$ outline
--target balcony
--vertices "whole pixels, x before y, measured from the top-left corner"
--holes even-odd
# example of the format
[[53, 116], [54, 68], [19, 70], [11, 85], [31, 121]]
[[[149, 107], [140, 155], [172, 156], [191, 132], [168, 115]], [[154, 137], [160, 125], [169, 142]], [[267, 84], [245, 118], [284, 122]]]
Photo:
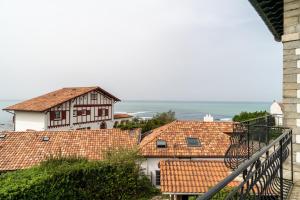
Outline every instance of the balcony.
[[[279, 200], [288, 199], [293, 185], [293, 157], [291, 152], [293, 152], [292, 133], [291, 129], [282, 126], [282, 118], [279, 116], [268, 116], [235, 124], [233, 133], [231, 133], [231, 144], [226, 153], [224, 161], [227, 167], [233, 170], [230, 175], [202, 196], [197, 199], [201, 200], [216, 199], [220, 200], [227, 199], [233, 200], [240, 199], [240, 200], [247, 199], [281, 199]], [[233, 182], [238, 183], [233, 187]]]

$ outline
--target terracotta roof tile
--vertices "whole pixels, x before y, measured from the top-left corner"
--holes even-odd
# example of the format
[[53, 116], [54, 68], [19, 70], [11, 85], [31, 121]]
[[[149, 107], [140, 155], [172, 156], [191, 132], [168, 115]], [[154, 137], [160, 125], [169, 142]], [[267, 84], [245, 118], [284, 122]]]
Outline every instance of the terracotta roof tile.
[[87, 93], [94, 90], [98, 90], [103, 93], [114, 99], [116, 101], [120, 101], [120, 100], [106, 91], [99, 87], [74, 87], [70, 88], [63, 88], [46, 94], [41, 96], [30, 99], [3, 109], [4, 110], [8, 110], [29, 111], [35, 111], [40, 112], [45, 111], [48, 109], [74, 98]]
[[[139, 134], [140, 130], [126, 131], [118, 129], [101, 129], [99, 130], [53, 131], [18, 132], [6, 132], [0, 133], [6, 135], [5, 139], [0, 139], [0, 150], [1, 154], [0, 159], [0, 171], [13, 170], [30, 167], [39, 163], [50, 156], [56, 156], [60, 155], [65, 156], [76, 156], [85, 157], [91, 160], [102, 159], [104, 155], [105, 151], [120, 148], [132, 148], [136, 146], [138, 142]], [[49, 141], [44, 141], [42, 140], [44, 136], [49, 137]]]
[[[230, 143], [229, 137], [226, 133], [232, 132], [233, 128], [233, 122], [214, 122], [192, 121], [175, 121], [171, 123], [154, 130], [143, 139], [140, 144], [140, 150], [142, 155], [146, 157], [224, 157], [226, 151]], [[186, 137], [191, 137], [198, 138], [200, 142], [200, 146], [196, 147], [191, 147], [187, 145]], [[166, 148], [157, 148], [156, 144], [157, 140], [164, 140], [168, 143]]]
[[[204, 161], [206, 160], [198, 161], [191, 161], [169, 160], [160, 161], [160, 173], [161, 189], [162, 193], [185, 193], [189, 194], [193, 193], [198, 194], [207, 192], [210, 188], [214, 186], [229, 175], [230, 171], [225, 165], [222, 161]], [[237, 181], [233, 181], [227, 186], [237, 186], [239, 182]]]

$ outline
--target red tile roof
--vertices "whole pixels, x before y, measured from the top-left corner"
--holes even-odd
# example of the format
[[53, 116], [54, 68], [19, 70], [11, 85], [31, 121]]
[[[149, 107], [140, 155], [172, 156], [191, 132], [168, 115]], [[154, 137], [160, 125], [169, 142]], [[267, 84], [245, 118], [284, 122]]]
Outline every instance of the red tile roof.
[[[146, 136], [141, 142], [139, 147], [142, 155], [146, 157], [224, 157], [225, 153], [229, 146], [230, 142], [229, 137], [226, 133], [232, 132], [233, 128], [233, 122], [214, 122], [192, 121], [174, 121], [174, 122], [153, 130], [153, 132]], [[191, 147], [187, 145], [186, 137], [198, 138], [200, 142], [200, 147]], [[157, 140], [165, 140], [167, 144], [167, 148], [157, 148], [156, 144]]]
[[112, 98], [116, 101], [120, 101], [121, 100], [106, 91], [99, 87], [73, 87], [71, 88], [63, 88], [46, 94], [35, 98], [30, 99], [3, 109], [3, 110], [7, 110], [28, 111], [35, 111], [40, 112], [45, 111], [55, 106], [65, 102], [74, 98], [95, 90], [99, 91]]
[[[161, 192], [164, 193], [177, 193], [194, 194], [198, 194], [207, 192], [210, 188], [214, 186], [229, 175], [230, 171], [225, 165], [222, 161], [207, 161], [203, 160], [199, 161], [191, 161], [169, 160], [160, 161], [160, 170]], [[234, 181], [227, 185], [233, 187], [238, 185], [239, 183], [238, 181]]]
[[[74, 156], [85, 157], [91, 160], [102, 159], [106, 151], [114, 149], [120, 149], [134, 148], [138, 142], [140, 130], [126, 131], [118, 129], [99, 129], [101, 130], [65, 131], [46, 131], [24, 132], [6, 132], [0, 133], [6, 135], [4, 139], [0, 139], [0, 150], [1, 154], [0, 159], [0, 171], [13, 170], [27, 168], [38, 164], [50, 156]], [[49, 137], [49, 141], [44, 141], [42, 140], [44, 136]]]
[[116, 113], [118, 114], [114, 114], [114, 119], [120, 119], [127, 118], [131, 118], [134, 116], [130, 115], [121, 113]]

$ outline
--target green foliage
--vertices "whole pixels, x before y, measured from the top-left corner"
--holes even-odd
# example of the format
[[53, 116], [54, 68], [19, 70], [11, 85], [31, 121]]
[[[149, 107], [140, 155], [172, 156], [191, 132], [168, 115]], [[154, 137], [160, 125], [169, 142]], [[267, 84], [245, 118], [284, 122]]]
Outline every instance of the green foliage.
[[38, 166], [29, 169], [11, 172], [0, 175], [0, 199], [21, 200], [29, 199], [34, 200], [42, 199], [57, 200], [62, 199], [66, 200], [81, 199], [109, 199], [115, 200], [122, 199], [126, 200], [133, 199], [138, 199], [157, 194], [157, 190], [152, 186], [148, 178], [142, 174], [137, 163], [135, 162], [138, 157], [134, 152], [129, 153], [127, 152], [122, 155], [120, 151], [117, 155], [111, 154], [109, 159], [102, 161], [95, 161], [93, 162], [78, 158], [52, 158]]
[[226, 198], [229, 194], [234, 188], [230, 187], [226, 187], [224, 188], [220, 191], [214, 195], [215, 196], [210, 199], [212, 200], [222, 200], [226, 199]]
[[132, 121], [128, 122], [125, 124], [121, 124], [117, 126], [117, 128], [121, 128], [123, 130], [129, 130], [133, 129], [140, 128], [142, 129], [142, 133], [149, 131], [164, 125], [176, 120], [175, 116], [175, 112], [174, 112], [170, 110], [170, 111], [157, 114], [151, 119], [149, 120], [143, 120], [133, 119]]
[[241, 112], [240, 114], [236, 115], [233, 117], [233, 121], [240, 122], [249, 120], [261, 117], [268, 115], [270, 114], [266, 111], [257, 111], [255, 112]]

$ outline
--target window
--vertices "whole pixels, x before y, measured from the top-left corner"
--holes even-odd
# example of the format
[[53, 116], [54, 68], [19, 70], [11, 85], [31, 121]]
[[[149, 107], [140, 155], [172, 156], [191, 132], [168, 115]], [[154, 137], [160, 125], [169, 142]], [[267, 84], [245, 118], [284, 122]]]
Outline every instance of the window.
[[97, 100], [98, 96], [97, 93], [91, 93], [91, 100]]
[[68, 111], [50, 111], [50, 120], [53, 121], [63, 120], [66, 119], [66, 112]]
[[77, 117], [77, 110], [74, 110], [73, 113], [73, 117]]
[[54, 120], [61, 120], [62, 116], [62, 112], [60, 111], [55, 111], [54, 114]]
[[155, 184], [158, 186], [160, 186], [160, 170], [156, 170], [155, 173], [156, 171], [155, 176]]
[[166, 148], [167, 146], [167, 144], [165, 140], [157, 140], [157, 143], [156, 141], [157, 148]]
[[104, 117], [109, 115], [109, 109], [98, 109], [98, 116], [99, 116], [102, 117], [100, 116]]
[[105, 116], [108, 116], [109, 114], [109, 110], [107, 109], [105, 109]]
[[82, 115], [85, 116], [87, 115], [87, 111], [86, 113], [87, 110], [82, 110]]
[[191, 147], [196, 147], [200, 146], [200, 142], [198, 138], [188, 137], [186, 138], [187, 142], [187, 145]]

